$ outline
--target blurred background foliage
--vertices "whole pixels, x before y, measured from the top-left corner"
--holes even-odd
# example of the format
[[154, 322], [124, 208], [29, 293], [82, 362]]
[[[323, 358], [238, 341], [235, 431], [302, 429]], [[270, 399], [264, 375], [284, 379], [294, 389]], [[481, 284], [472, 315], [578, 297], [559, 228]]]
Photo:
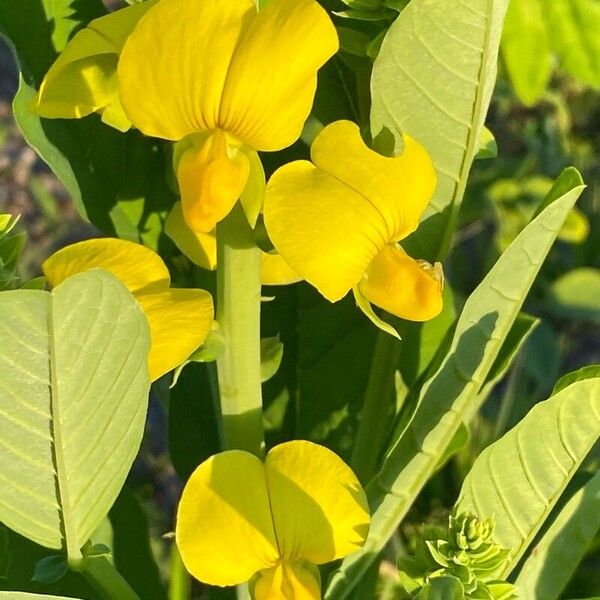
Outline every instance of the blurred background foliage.
[[[473, 168], [452, 250], [444, 268], [449, 282], [446, 310], [429, 328], [399, 322], [404, 341], [399, 348], [390, 346], [388, 360], [397, 372], [389, 390], [381, 390], [382, 408], [392, 415], [405, 397], [405, 390], [418, 381], [453, 322], [452, 300], [458, 309], [505, 248], [533, 217], [556, 176], [569, 164], [579, 168], [588, 187], [560, 235], [525, 305], [525, 311], [540, 320], [508, 373], [479, 414], [460, 452], [429, 483], [364, 589], [377, 587], [381, 598], [401, 598], [393, 559], [410, 541], [419, 524], [444, 519], [455, 500], [462, 481], [479, 452], [522, 418], [534, 404], [548, 396], [560, 375], [600, 361], [600, 35], [600, 2], [596, 0], [512, 0], [502, 43], [498, 81], [486, 123], [494, 138]], [[46, 124], [36, 130], [24, 108], [30, 90], [23, 86], [14, 109], [31, 136], [70, 148], [77, 176], [65, 187], [24, 140], [10, 107], [19, 86], [17, 62], [9, 46], [0, 39], [0, 212], [22, 215], [18, 230], [28, 233], [19, 271], [22, 282], [39, 275], [41, 262], [58, 247], [91, 236], [109, 234], [142, 241], [164, 255], [178, 284], [214, 288], [214, 274], [201, 271], [180, 254], [161, 229], [175, 197], [168, 175], [168, 149], [133, 132], [118, 138], [93, 116], [80, 122]], [[368, 386], [374, 345], [385, 343], [348, 297], [333, 307], [305, 284], [264, 291], [273, 300], [263, 305], [263, 338], [279, 337], [285, 347], [281, 366], [264, 387], [266, 405], [265, 420], [269, 444], [295, 437], [308, 438], [328, 445], [350, 461], [351, 442], [357, 432], [357, 416]], [[118, 566], [144, 599], [167, 598], [162, 584], [168, 565], [173, 514], [182, 482], [200, 461], [218, 449], [213, 413], [214, 373], [211, 365], [195, 363], [185, 368], [173, 390], [165, 379], [154, 386], [145, 442], [126, 489], [111, 512], [112, 529], [97, 534], [112, 536]], [[263, 157], [267, 174], [286, 161], [309, 155], [307, 145], [319, 124], [346, 117], [358, 122], [367, 136], [370, 71], [385, 32], [407, 0], [322, 0], [336, 15], [342, 51], [321, 70], [315, 109], [301, 140], [288, 150]], [[55, 588], [30, 583], [32, 565], [46, 552], [0, 528], [0, 588], [51, 592]], [[36, 35], [35, 56], [21, 56], [25, 80], [36, 86], [69, 32], [40, 27], [48, 22], [31, 19], [21, 25]], [[596, 535], [587, 555], [564, 594], [563, 598], [594, 596], [600, 589], [600, 535]], [[94, 595], [74, 574], [68, 590], [94, 599]], [[103, 9], [98, 2], [81, 2], [90, 14], [76, 15], [82, 24]], [[600, 453], [595, 453], [573, 491], [600, 465]], [[197, 597], [229, 598], [231, 592], [199, 589]], [[35, 16], [36, 1], [23, 0], [24, 15]], [[143, 561], [150, 552], [157, 559], [155, 572]], [[92, 179], [80, 175], [91, 163], [95, 168]], [[9, 9], [13, 0], [0, 0], [0, 13]], [[91, 223], [81, 218], [84, 205]], [[190, 396], [206, 401], [191, 405]], [[106, 1], [110, 9], [121, 4]]]

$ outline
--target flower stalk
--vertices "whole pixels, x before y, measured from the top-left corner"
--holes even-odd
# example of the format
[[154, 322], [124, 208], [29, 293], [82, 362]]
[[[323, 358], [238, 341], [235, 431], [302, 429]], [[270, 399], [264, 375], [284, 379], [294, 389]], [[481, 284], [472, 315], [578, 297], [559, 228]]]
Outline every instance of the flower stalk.
[[261, 298], [260, 261], [260, 251], [254, 242], [252, 232], [239, 202], [231, 212], [217, 227], [217, 318], [225, 343], [225, 349], [217, 361], [217, 367], [223, 434], [226, 449], [238, 449], [245, 450], [261, 458], [264, 454], [264, 437], [262, 419], [262, 397], [260, 367], [260, 304]]

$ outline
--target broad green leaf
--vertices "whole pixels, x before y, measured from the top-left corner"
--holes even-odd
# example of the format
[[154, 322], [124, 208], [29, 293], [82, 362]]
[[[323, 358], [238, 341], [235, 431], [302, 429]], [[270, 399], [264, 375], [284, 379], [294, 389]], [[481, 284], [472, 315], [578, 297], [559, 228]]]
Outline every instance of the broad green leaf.
[[527, 559], [516, 581], [522, 600], [557, 600], [585, 554], [587, 549], [600, 528], [600, 471], [568, 500]]
[[558, 56], [561, 67], [574, 76], [591, 85], [600, 86], [600, 34], [600, 3], [596, 0], [543, 0], [544, 16], [553, 48]]
[[505, 578], [516, 565], [555, 506], [566, 486], [600, 436], [600, 378], [595, 378], [574, 383], [546, 401], [536, 405], [518, 425], [489, 447], [478, 457], [464, 482], [456, 508], [458, 512], [471, 512], [481, 517], [495, 515], [495, 535], [496, 542], [510, 550], [509, 560], [499, 577]]
[[69, 558], [75, 561], [81, 557], [80, 550], [105, 516], [119, 492], [139, 447], [143, 431], [149, 386], [148, 355], [150, 344], [149, 330], [144, 315], [134, 298], [115, 277], [102, 270], [92, 270], [68, 279], [51, 292], [31, 290], [6, 291], [0, 295], [0, 423], [2, 452], [0, 456], [0, 520], [14, 530], [41, 545], [55, 549], [66, 548]]
[[550, 50], [550, 41], [544, 22], [544, 0], [511, 0], [507, 14], [502, 35], [502, 56], [512, 83], [517, 94], [523, 103], [527, 105], [532, 105], [544, 94], [552, 72], [552, 58]]
[[596, 364], [597, 365], [589, 365], [578, 370], [567, 374], [560, 378], [554, 387], [552, 393], [553, 395], [575, 382], [587, 379], [600, 377], [600, 365]]
[[437, 191], [425, 215], [425, 220], [412, 237], [412, 255], [432, 261], [442, 259], [448, 250], [471, 165], [479, 149], [485, 119], [496, 78], [498, 47], [508, 0], [466, 0], [452, 4], [451, 11], [446, 3], [435, 0], [413, 0], [399, 16], [387, 33], [374, 66], [371, 84], [372, 95], [371, 126], [373, 138], [382, 149], [399, 151], [401, 147], [400, 132], [405, 132], [425, 146], [432, 158], [438, 175]]
[[464, 589], [462, 584], [457, 578], [449, 576], [433, 577], [428, 584], [415, 596], [415, 600], [464, 600]]
[[377, 334], [377, 330], [356, 306], [349, 294], [342, 302], [333, 305], [305, 286], [299, 286], [298, 331], [298, 380], [299, 407], [296, 436], [327, 445], [348, 461], [357, 424], [357, 415], [362, 405], [370, 370], [372, 353]]
[[580, 183], [550, 205], [530, 224], [523, 230], [468, 299], [459, 318], [448, 354], [421, 391], [416, 411], [405, 429], [386, 455], [381, 469], [367, 490], [372, 512], [371, 529], [366, 543], [362, 550], [347, 557], [331, 582], [327, 596], [328, 600], [340, 600], [346, 597], [353, 586], [396, 529], [417, 495], [429, 478], [466, 417], [477, 410], [481, 391], [498, 357], [504, 341], [510, 332], [524, 300], [564, 220], [584, 187], [580, 178]]
[[600, 270], [589, 267], [582, 267], [567, 272], [554, 282], [551, 288], [547, 307], [558, 316], [565, 317], [578, 318], [600, 323]]
[[143, 243], [156, 250], [164, 221], [175, 197], [167, 185], [164, 172], [169, 161], [167, 146], [161, 142], [145, 138], [136, 130], [123, 134], [103, 124], [94, 116], [79, 120], [43, 119], [32, 113], [28, 107], [36, 92], [22, 80], [13, 104], [15, 119], [25, 139], [48, 165], [68, 191], [79, 213], [107, 234]]
[[105, 8], [100, 0], [19, 0], [18, 7], [13, 0], [0, 0], [0, 29], [12, 42], [19, 57], [21, 68], [28, 81], [38, 86], [48, 69], [74, 34], [91, 20], [107, 13]]

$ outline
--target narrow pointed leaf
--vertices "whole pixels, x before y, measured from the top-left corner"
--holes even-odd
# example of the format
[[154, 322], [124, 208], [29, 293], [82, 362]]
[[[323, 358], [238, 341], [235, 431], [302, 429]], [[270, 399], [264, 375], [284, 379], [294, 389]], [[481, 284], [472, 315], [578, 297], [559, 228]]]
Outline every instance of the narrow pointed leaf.
[[107, 513], [122, 486], [140, 444], [145, 418], [149, 385], [148, 356], [150, 343], [148, 326], [139, 305], [119, 280], [103, 270], [94, 270], [69, 278], [51, 292], [35, 290], [8, 291], [0, 294], [0, 428], [3, 432], [0, 456], [0, 521], [38, 544], [55, 549], [66, 548], [70, 559], [80, 559], [80, 550]]
[[432, 157], [438, 176], [438, 187], [423, 224], [412, 237], [414, 255], [431, 261], [441, 259], [447, 251], [472, 162], [479, 150], [485, 118], [496, 78], [498, 47], [508, 0], [466, 0], [452, 4], [451, 11], [446, 3], [435, 0], [413, 0], [403, 11], [389, 30], [375, 62], [371, 84], [372, 94], [371, 124], [372, 134], [383, 151], [401, 147], [400, 133], [405, 132], [423, 144]]
[[[371, 531], [363, 549], [345, 559], [330, 583], [327, 600], [344, 599], [392, 535], [422, 488], [432, 474], [455, 434], [467, 417], [476, 412], [482, 399], [481, 392], [517, 317], [527, 294], [564, 220], [582, 191], [583, 185], [579, 177], [579, 184], [551, 204], [521, 232], [466, 302], [457, 324], [449, 352], [436, 372], [423, 387], [414, 416], [385, 456], [382, 468], [367, 489], [372, 512]], [[566, 170], [567, 178], [573, 171]]]
[[[548, 400], [535, 406], [518, 425], [489, 447], [478, 457], [464, 482], [456, 509], [460, 512], [470, 512], [480, 517], [494, 515], [496, 526], [494, 535], [497, 542], [510, 550], [509, 562], [498, 576], [504, 578], [510, 574], [550, 514], [568, 483], [600, 436], [600, 377], [573, 383]], [[560, 544], [560, 560], [565, 561], [567, 555], [573, 557], [567, 546]], [[598, 515], [599, 487], [596, 483], [595, 514]], [[588, 518], [585, 523], [580, 522], [576, 527], [594, 527]], [[536, 593], [535, 598], [541, 600], [558, 597], [546, 594], [540, 596]], [[561, 532], [555, 521], [552, 532], [555, 537]], [[600, 519], [595, 515], [595, 522], [600, 526]], [[571, 536], [578, 537], [577, 532], [571, 532]], [[569, 518], [562, 518], [563, 526]], [[574, 510], [571, 506], [571, 517]]]

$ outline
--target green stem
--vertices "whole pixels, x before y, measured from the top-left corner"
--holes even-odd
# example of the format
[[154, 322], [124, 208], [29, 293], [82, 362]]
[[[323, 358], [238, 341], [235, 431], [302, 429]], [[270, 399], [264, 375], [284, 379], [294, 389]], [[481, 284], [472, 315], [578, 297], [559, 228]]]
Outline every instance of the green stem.
[[395, 403], [391, 404], [391, 400], [394, 396], [395, 374], [400, 356], [401, 348], [400, 343], [394, 337], [383, 331], [379, 331], [374, 350], [369, 377], [368, 381], [355, 444], [351, 460], [351, 465], [359, 480], [365, 483], [369, 481], [375, 472], [379, 456], [393, 419]]
[[225, 448], [246, 450], [262, 458], [264, 451], [264, 438], [262, 418], [262, 399], [260, 365], [260, 332], [261, 268], [260, 251], [254, 242], [252, 232], [239, 202], [231, 212], [217, 227], [217, 320], [225, 340], [225, 350], [217, 361], [217, 370]]
[[189, 600], [191, 592], [191, 578], [186, 569], [182, 560], [176, 544], [173, 543], [171, 551], [169, 590], [168, 596], [169, 600]]
[[84, 577], [99, 594], [102, 600], [141, 600], [138, 596], [116, 569], [104, 556], [92, 556], [83, 558], [81, 569], [81, 573]]

